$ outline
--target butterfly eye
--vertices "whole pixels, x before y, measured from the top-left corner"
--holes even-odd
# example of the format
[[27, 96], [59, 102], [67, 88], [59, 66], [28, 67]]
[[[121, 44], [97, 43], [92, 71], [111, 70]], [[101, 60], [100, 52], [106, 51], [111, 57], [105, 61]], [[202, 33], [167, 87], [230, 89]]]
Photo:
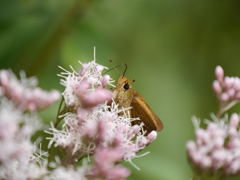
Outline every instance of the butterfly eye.
[[124, 85], [124, 89], [127, 90], [129, 89], [129, 84], [128, 83]]

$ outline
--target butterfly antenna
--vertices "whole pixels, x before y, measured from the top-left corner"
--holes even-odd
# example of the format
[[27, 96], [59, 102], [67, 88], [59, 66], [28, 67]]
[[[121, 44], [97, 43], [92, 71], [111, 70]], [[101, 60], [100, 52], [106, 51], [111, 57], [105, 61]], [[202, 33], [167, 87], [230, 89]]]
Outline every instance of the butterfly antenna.
[[115, 70], [119, 73], [117, 74], [121, 74], [119, 72], [114, 65], [112, 59], [108, 59], [111, 64], [113, 67], [114, 69], [115, 67]]
[[[122, 64], [116, 66], [110, 69], [103, 73], [104, 74], [105, 74], [110, 71], [114, 69], [120, 74], [117, 70], [116, 68], [120, 66], [121, 66], [125, 65], [125, 69], [123, 75], [122, 76], [123, 78], [125, 74], [127, 69], [127, 64], [126, 63], [122, 63]], [[110, 63], [112, 63], [112, 65], [113, 65], [112, 61], [113, 60], [109, 59]]]
[[127, 64], [123, 63], [121, 64], [124, 65], [125, 65], [125, 71], [124, 69], [123, 77], [124, 77], [127, 70]]

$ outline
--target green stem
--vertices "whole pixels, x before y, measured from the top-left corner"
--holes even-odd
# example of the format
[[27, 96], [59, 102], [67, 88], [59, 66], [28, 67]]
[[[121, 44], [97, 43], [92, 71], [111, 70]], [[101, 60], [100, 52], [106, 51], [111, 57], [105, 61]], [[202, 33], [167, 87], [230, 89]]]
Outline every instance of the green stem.
[[219, 118], [224, 114], [222, 113], [224, 113], [230, 109], [238, 103], [239, 103], [239, 100], [235, 100], [227, 103], [220, 103], [218, 112], [216, 117]]
[[78, 160], [79, 163], [83, 158], [87, 157], [87, 154], [83, 154]]
[[[55, 124], [54, 123], [54, 128], [58, 127], [57, 126], [63, 118], [59, 118], [59, 116], [61, 113], [61, 108], [64, 101], [64, 98], [62, 97], [58, 110], [58, 111]], [[51, 160], [51, 158], [52, 146], [48, 149], [48, 166], [50, 162]]]
[[59, 115], [61, 115], [61, 108], [64, 101], [64, 100], [63, 96], [59, 106], [57, 115], [55, 124], [54, 125], [55, 129], [57, 127], [60, 122], [63, 118], [64, 117], [60, 118], [59, 119]]

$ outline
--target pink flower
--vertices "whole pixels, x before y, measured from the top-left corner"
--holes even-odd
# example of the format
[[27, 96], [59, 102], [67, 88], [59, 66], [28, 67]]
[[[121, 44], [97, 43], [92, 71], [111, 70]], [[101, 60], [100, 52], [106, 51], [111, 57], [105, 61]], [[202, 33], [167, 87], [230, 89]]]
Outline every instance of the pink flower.
[[53, 143], [64, 151], [66, 155], [62, 164], [65, 166], [70, 166], [75, 164], [76, 157], [95, 155], [95, 164], [93, 168], [89, 173], [89, 177], [94, 178], [98, 178], [96, 177], [115, 179], [124, 178], [129, 175], [129, 171], [122, 167], [115, 164], [124, 160], [132, 163], [133, 158], [137, 157], [136, 153], [140, 151], [151, 143], [156, 138], [157, 134], [156, 132], [149, 133], [148, 136], [144, 136], [142, 130], [141, 126], [138, 125], [132, 126], [131, 121], [136, 120], [125, 115], [119, 116], [120, 111], [125, 111], [125, 109], [119, 110], [117, 105], [113, 102], [110, 107], [108, 105], [112, 100], [113, 94], [105, 88], [107, 84], [111, 85], [111, 78], [107, 75], [102, 77], [101, 72], [105, 67], [99, 65], [94, 61], [82, 65], [82, 69], [78, 73], [74, 70], [71, 72], [64, 70], [62, 83], [66, 88], [63, 93], [63, 96], [67, 107], [63, 110], [65, 114], [59, 116], [63, 117], [64, 122], [61, 130], [56, 129], [53, 124], [48, 133], [51, 134], [49, 146]]
[[217, 66], [215, 70], [215, 74], [216, 78], [219, 82], [223, 82], [224, 74], [224, 72], [221, 66]]
[[[138, 118], [129, 118], [124, 111], [129, 109], [118, 109], [118, 105], [113, 102], [109, 105], [112, 100], [113, 95], [109, 90], [105, 89], [107, 85], [111, 85], [111, 79], [109, 75], [102, 76], [101, 74], [105, 67], [98, 64], [94, 61], [82, 65], [82, 69], [77, 73], [71, 66], [73, 72], [65, 71], [59, 76], [63, 77], [60, 83], [66, 87], [63, 93], [63, 100], [60, 105], [56, 123], [51, 123], [51, 127], [46, 132], [51, 135], [49, 138], [49, 149], [53, 145], [60, 148], [64, 155], [62, 159], [54, 155], [51, 150], [45, 152], [41, 150], [41, 139], [37, 139], [35, 143], [30, 142], [36, 131], [41, 130], [41, 125], [37, 115], [38, 111], [42, 109], [47, 108], [60, 97], [59, 92], [55, 90], [48, 92], [44, 91], [36, 86], [38, 81], [34, 78], [26, 78], [24, 73], [19, 74], [21, 77], [19, 81], [12, 72], [4, 70], [0, 71], [0, 145], [1, 149], [0, 154], [0, 179], [43, 179], [47, 180], [54, 179], [81, 179], [85, 180], [90, 179], [94, 180], [101, 179], [126, 179], [130, 174], [130, 170], [118, 163], [122, 161], [128, 161], [134, 166], [139, 169], [132, 161], [135, 157], [140, 157], [146, 154], [136, 155], [136, 154], [151, 143], [157, 137], [157, 133], [154, 131], [145, 136], [143, 131], [142, 124], [132, 126], [130, 123]], [[88, 157], [94, 155], [92, 166], [86, 161], [81, 159]], [[236, 127], [238, 123], [235, 117], [231, 127]], [[228, 146], [231, 148], [237, 145], [237, 140]], [[74, 165], [82, 160], [81, 167]], [[62, 119], [62, 127], [56, 127]], [[235, 137], [236, 133], [232, 130], [231, 137]], [[62, 110], [62, 102], [65, 103]], [[125, 114], [120, 117], [119, 114]]]
[[66, 88], [64, 92], [63, 93], [64, 98], [67, 106], [72, 108], [81, 107], [92, 107], [105, 102], [106, 101], [111, 101], [112, 97], [112, 93], [104, 88], [109, 82], [110, 84], [110, 77], [108, 76], [101, 77], [101, 72], [105, 67], [99, 65], [93, 61], [86, 64], [82, 64], [82, 69], [81, 69], [79, 74], [74, 71], [72, 73], [62, 68], [65, 72], [61, 74], [68, 75], [66, 76], [59, 75], [64, 78], [61, 82]]
[[[190, 141], [186, 144], [189, 161], [192, 166], [197, 172], [201, 172], [201, 174], [210, 174], [221, 173], [222, 176], [231, 176], [240, 175], [240, 166], [234, 163], [239, 162], [240, 158], [240, 138], [238, 129], [239, 119], [240, 121], [239, 115], [233, 114], [230, 119], [230, 121], [228, 124], [226, 119], [217, 119], [213, 116], [214, 122], [209, 123], [206, 129], [201, 129], [200, 127], [196, 127], [195, 133], [196, 137], [196, 141]], [[194, 124], [197, 124], [196, 119], [193, 119]]]
[[99, 104], [103, 103], [107, 101], [107, 102], [111, 102], [112, 98], [112, 94], [111, 92], [100, 87], [99, 87], [94, 91], [90, 93], [89, 93], [83, 97], [82, 102], [82, 106], [88, 107], [91, 106], [89, 107], [95, 106]]
[[27, 170], [35, 164], [30, 163], [28, 159], [33, 156], [34, 146], [29, 138], [40, 128], [39, 120], [33, 115], [25, 114], [21, 109], [17, 109], [14, 105], [5, 98], [1, 97], [0, 114], [0, 148], [1, 146], [0, 155], [0, 179], [27, 179], [29, 176]]
[[123, 149], [105, 148], [104, 149], [103, 147], [96, 150], [95, 155], [93, 167], [92, 167], [87, 176], [89, 177], [89, 179], [93, 180], [101, 178], [102, 179], [109, 179], [114, 180], [123, 179], [127, 178], [130, 174], [130, 171], [126, 168], [120, 165], [116, 165], [116, 163], [120, 161], [125, 152], [124, 151]]
[[219, 111], [217, 115], [219, 117], [225, 112], [228, 110], [240, 101], [240, 79], [237, 77], [224, 77], [224, 72], [222, 68], [223, 67], [217, 66], [215, 70], [215, 73], [216, 79], [213, 83], [212, 87], [215, 94], [219, 101], [220, 105]]
[[2, 93], [0, 94], [4, 95], [10, 100], [15, 103], [16, 107], [20, 108], [24, 110], [32, 111], [36, 111], [47, 108], [60, 98], [60, 94], [57, 90], [53, 90], [49, 92], [44, 91], [41, 89], [36, 87], [37, 83], [37, 81], [35, 78], [31, 78], [27, 79], [24, 72], [21, 72], [21, 78], [19, 81], [16, 77], [11, 71], [4, 70], [0, 70], [0, 88]]

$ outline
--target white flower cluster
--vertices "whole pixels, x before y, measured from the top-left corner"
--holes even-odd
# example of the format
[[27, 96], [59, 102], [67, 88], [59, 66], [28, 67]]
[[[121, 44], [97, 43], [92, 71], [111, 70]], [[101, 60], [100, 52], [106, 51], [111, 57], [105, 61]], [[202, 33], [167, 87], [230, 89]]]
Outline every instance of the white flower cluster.
[[37, 148], [37, 144], [31, 143], [31, 138], [37, 130], [40, 130], [41, 124], [36, 112], [48, 107], [60, 97], [60, 93], [57, 91], [46, 92], [36, 87], [38, 81], [34, 78], [26, 78], [24, 72], [21, 73], [21, 78], [19, 81], [11, 71], [1, 70], [0, 73], [0, 145], [0, 179], [16, 179], [20, 180], [33, 179], [38, 179], [44, 175], [47, 178], [49, 174], [47, 169], [42, 160], [48, 153], [43, 152]]
[[216, 66], [215, 73], [216, 79], [213, 83], [213, 89], [215, 94], [218, 99], [219, 103], [219, 108], [218, 112], [216, 116], [212, 114], [213, 121], [205, 121], [207, 125], [206, 129], [200, 128], [200, 120], [195, 117], [192, 120], [195, 127], [195, 141], [188, 141], [186, 145], [187, 149], [188, 158], [190, 163], [194, 170], [195, 175], [194, 176], [195, 179], [225, 179], [226, 177], [239, 176], [240, 174], [240, 133], [239, 126], [240, 118], [237, 113], [233, 113], [229, 121], [227, 114], [221, 119], [222, 115], [235, 105], [240, 102], [240, 79], [237, 77], [224, 77], [224, 72], [221, 66]]
[[47, 92], [37, 87], [36, 87], [38, 83], [37, 79], [33, 77], [31, 78], [26, 78], [25, 74], [26, 73], [22, 71], [20, 74], [21, 78], [19, 81], [16, 77], [11, 71], [4, 70], [0, 70], [0, 96], [5, 96], [10, 100], [16, 104], [14, 105], [21, 109], [31, 111], [36, 111], [47, 108], [53, 103], [60, 98], [60, 94], [58, 91], [54, 90]]
[[[28, 163], [29, 159], [32, 155], [34, 147], [29, 138], [38, 128], [37, 121], [35, 118], [34, 120], [29, 116], [25, 115], [19, 110], [14, 107], [12, 103], [8, 102], [7, 99], [2, 99], [0, 107], [0, 148], [1, 146], [0, 155], [0, 179], [27, 179], [29, 176], [29, 174], [25, 173], [32, 164]], [[22, 126], [19, 125], [22, 124]]]
[[214, 122], [208, 121], [208, 125], [206, 129], [199, 128], [200, 121], [194, 117], [193, 122], [195, 126], [195, 131], [196, 141], [189, 141], [187, 144], [187, 150], [189, 159], [192, 166], [198, 171], [203, 173], [214, 174], [219, 172], [225, 176], [232, 176], [240, 174], [240, 132], [238, 129], [239, 121], [240, 117], [236, 114], [232, 114], [229, 124], [227, 117], [223, 118], [224, 119], [219, 119], [214, 116], [213, 117]]
[[[59, 180], [64, 179], [88, 179], [92, 180], [103, 179], [109, 179], [113, 180], [122, 179], [126, 179], [130, 174], [130, 170], [125, 167], [117, 164], [122, 161], [128, 161], [135, 166], [132, 162], [132, 158], [139, 157], [135, 154], [151, 143], [156, 138], [157, 134], [154, 130], [146, 136], [143, 135], [142, 125], [131, 125], [131, 121], [136, 120], [125, 115], [125, 111], [130, 108], [118, 110], [118, 106], [113, 100], [113, 95], [111, 91], [104, 88], [112, 82], [110, 76], [106, 75], [102, 77], [101, 73], [105, 67], [98, 64], [94, 61], [82, 65], [82, 69], [78, 73], [72, 68], [73, 72], [66, 71], [61, 74], [63, 78], [61, 82], [66, 88], [62, 94], [64, 99], [65, 105], [63, 109], [59, 111], [58, 118], [54, 126], [53, 123], [47, 133], [52, 134], [49, 138], [49, 149], [53, 145], [60, 147], [65, 156], [61, 159], [53, 154], [42, 151], [39, 142], [32, 143], [31, 138], [37, 130], [41, 130], [40, 122], [37, 115], [38, 111], [47, 108], [60, 97], [60, 93], [54, 90], [50, 92], [44, 91], [36, 87], [37, 83], [35, 78], [26, 78], [24, 73], [21, 73], [21, 78], [19, 81], [12, 72], [4, 70], [0, 71], [0, 148], [0, 179], [17, 179], [21, 180], [30, 179], [39, 179], [46, 180], [55, 179]], [[89, 157], [94, 154], [91, 166], [84, 158], [81, 168], [74, 165], [85, 157]], [[62, 119], [63, 121], [61, 128], [57, 127]], [[55, 157], [55, 161], [49, 161]]]
[[[103, 88], [110, 82], [110, 77], [107, 75], [102, 77], [101, 72], [105, 67], [99, 65], [94, 61], [82, 65], [82, 68], [78, 74], [74, 69], [72, 73], [65, 70], [63, 78], [62, 83], [66, 88], [63, 94], [65, 100], [66, 106], [64, 110], [65, 114], [59, 116], [64, 118], [64, 122], [61, 130], [58, 130], [53, 124], [48, 133], [53, 136], [48, 138], [50, 139], [49, 148], [53, 143], [61, 148], [65, 152], [65, 156], [62, 162], [64, 166], [73, 165], [77, 162], [79, 157], [84, 157], [92, 155], [95, 155], [95, 164], [89, 172], [88, 177], [96, 177], [107, 178], [111, 176], [114, 179], [125, 178], [130, 174], [124, 167], [115, 166], [115, 164], [124, 160], [131, 162], [132, 159], [136, 157], [136, 153], [138, 152], [151, 143], [156, 138], [157, 133], [154, 131], [147, 136], [143, 136], [141, 126], [138, 125], [132, 126], [130, 121], [137, 120], [126, 116], [119, 116], [118, 114], [125, 110], [119, 110], [117, 105], [112, 100], [112, 94], [113, 93]], [[95, 165], [99, 163], [98, 159], [102, 159], [104, 155], [107, 166]], [[106, 156], [107, 152], [115, 156]], [[112, 167], [108, 170], [103, 168], [107, 167]], [[110, 175], [110, 173], [116, 172], [115, 173]], [[69, 111], [65, 112], [67, 108]]]

